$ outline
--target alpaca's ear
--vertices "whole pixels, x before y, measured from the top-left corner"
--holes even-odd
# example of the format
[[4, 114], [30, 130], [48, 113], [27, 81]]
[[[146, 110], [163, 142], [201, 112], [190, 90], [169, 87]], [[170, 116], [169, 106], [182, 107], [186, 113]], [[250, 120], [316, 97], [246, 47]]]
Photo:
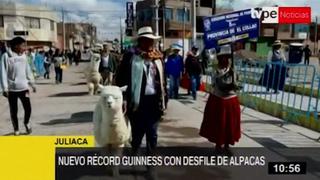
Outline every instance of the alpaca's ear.
[[100, 84], [98, 84], [98, 87], [101, 91], [104, 87], [104, 86]]
[[127, 85], [119, 88], [121, 89], [120, 90], [123, 92], [125, 92], [127, 90], [128, 86]]

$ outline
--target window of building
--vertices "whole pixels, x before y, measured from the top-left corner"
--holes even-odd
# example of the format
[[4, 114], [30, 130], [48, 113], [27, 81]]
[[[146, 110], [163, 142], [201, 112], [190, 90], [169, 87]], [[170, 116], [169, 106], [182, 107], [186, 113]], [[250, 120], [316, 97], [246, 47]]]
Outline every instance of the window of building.
[[0, 16], [0, 27], [4, 27], [4, 17], [2, 16]]
[[139, 22], [143, 22], [145, 17], [144, 18], [144, 13], [145, 12], [141, 11], [137, 13], [139, 14], [137, 15]]
[[54, 21], [50, 20], [50, 27], [51, 31], [54, 31]]
[[40, 29], [40, 19], [38, 18], [25, 17], [25, 21], [27, 28], [36, 29]]
[[279, 32], [290, 32], [290, 24], [282, 24], [280, 25], [279, 26]]
[[165, 19], [168, 20], [172, 20], [173, 18], [173, 9], [171, 8], [165, 8]]
[[145, 21], [152, 21], [153, 15], [153, 10], [151, 9], [147, 9], [144, 11], [145, 17]]
[[199, 0], [200, 4], [201, 7], [205, 7], [212, 8], [213, 6], [213, 1], [206, 0], [208, 1], [204, 0]]
[[190, 12], [188, 8], [184, 13], [184, 9], [177, 9], [176, 15], [177, 19], [176, 20], [180, 22], [187, 21], [191, 20], [190, 19]]

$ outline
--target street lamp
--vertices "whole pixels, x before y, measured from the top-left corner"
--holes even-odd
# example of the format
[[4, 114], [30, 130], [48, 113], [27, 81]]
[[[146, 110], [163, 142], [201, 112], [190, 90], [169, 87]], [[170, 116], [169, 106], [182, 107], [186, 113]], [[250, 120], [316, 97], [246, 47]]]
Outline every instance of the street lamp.
[[187, 8], [186, 7], [185, 0], [184, 0], [183, 13], [183, 39], [182, 37], [183, 45], [183, 52], [182, 50], [183, 54], [183, 60], [185, 56], [185, 40], [186, 32], [185, 34], [186, 26], [186, 22], [185, 22], [186, 20], [185, 15], [186, 17]]

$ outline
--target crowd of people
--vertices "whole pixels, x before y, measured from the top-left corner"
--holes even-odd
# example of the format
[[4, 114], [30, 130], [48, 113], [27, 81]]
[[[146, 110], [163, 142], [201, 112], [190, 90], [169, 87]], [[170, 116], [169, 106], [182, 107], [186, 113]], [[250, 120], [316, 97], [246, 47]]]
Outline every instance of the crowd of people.
[[[167, 107], [168, 98], [179, 98], [179, 89], [181, 78], [185, 75], [189, 80], [189, 90], [194, 100], [200, 85], [201, 75], [204, 71], [205, 66], [201, 60], [198, 46], [193, 46], [184, 60], [180, 53], [182, 47], [177, 44], [172, 44], [170, 53], [165, 56], [153, 46], [159, 37], [154, 35], [151, 27], [144, 27], [139, 30], [137, 40], [137, 46], [129, 51], [125, 52], [120, 60], [118, 55], [114, 54], [110, 45], [104, 44], [100, 52], [101, 62], [99, 66], [99, 71], [102, 77], [104, 85], [128, 86], [127, 91], [123, 94], [124, 98], [123, 109], [130, 121], [132, 129], [132, 140], [131, 144], [133, 152], [137, 153], [145, 134], [146, 136], [148, 153], [153, 154], [157, 146], [158, 132], [158, 125], [162, 115]], [[32, 49], [26, 50], [26, 41], [20, 37], [16, 37], [10, 41], [10, 48], [1, 47], [1, 79], [1, 90], [6, 98], [7, 96], [10, 107], [10, 113], [15, 135], [20, 135], [17, 114], [18, 109], [17, 102], [19, 98], [22, 102], [25, 112], [24, 124], [28, 135], [32, 132], [30, 121], [31, 113], [30, 92], [29, 87], [36, 93], [35, 78], [42, 76], [46, 79], [50, 79], [50, 71], [52, 64], [54, 67], [57, 85], [62, 83], [63, 71], [63, 67], [68, 61], [70, 65], [74, 62], [79, 63], [79, 55], [70, 51], [62, 51], [58, 49], [53, 50], [51, 49], [47, 52], [34, 52]], [[232, 76], [232, 69], [229, 62], [231, 53], [217, 56], [221, 65], [217, 71], [216, 78], [217, 84], [216, 89], [210, 97], [206, 107], [204, 118], [200, 131], [200, 135], [217, 144], [217, 149], [221, 149], [220, 146], [224, 144], [226, 148], [238, 141], [240, 137], [240, 106], [233, 86], [228, 84], [235, 82], [224, 81]], [[167, 90], [167, 81], [169, 81], [169, 90]]]

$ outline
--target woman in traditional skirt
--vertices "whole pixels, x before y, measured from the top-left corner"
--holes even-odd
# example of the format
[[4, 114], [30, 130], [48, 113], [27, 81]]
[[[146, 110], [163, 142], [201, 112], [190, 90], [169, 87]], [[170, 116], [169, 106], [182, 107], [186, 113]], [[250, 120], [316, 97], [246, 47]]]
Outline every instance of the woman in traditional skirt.
[[240, 122], [241, 117], [240, 110], [240, 104], [237, 97], [236, 92], [237, 87], [235, 84], [235, 74], [230, 62], [231, 52], [221, 52], [217, 55], [218, 63], [218, 67], [212, 79], [213, 91], [210, 95], [206, 105], [202, 124], [200, 130], [200, 136], [207, 138], [211, 142], [216, 144], [216, 148], [217, 152], [222, 152], [222, 145], [224, 145], [225, 150], [229, 153], [229, 145], [233, 145], [239, 141], [241, 135]]

